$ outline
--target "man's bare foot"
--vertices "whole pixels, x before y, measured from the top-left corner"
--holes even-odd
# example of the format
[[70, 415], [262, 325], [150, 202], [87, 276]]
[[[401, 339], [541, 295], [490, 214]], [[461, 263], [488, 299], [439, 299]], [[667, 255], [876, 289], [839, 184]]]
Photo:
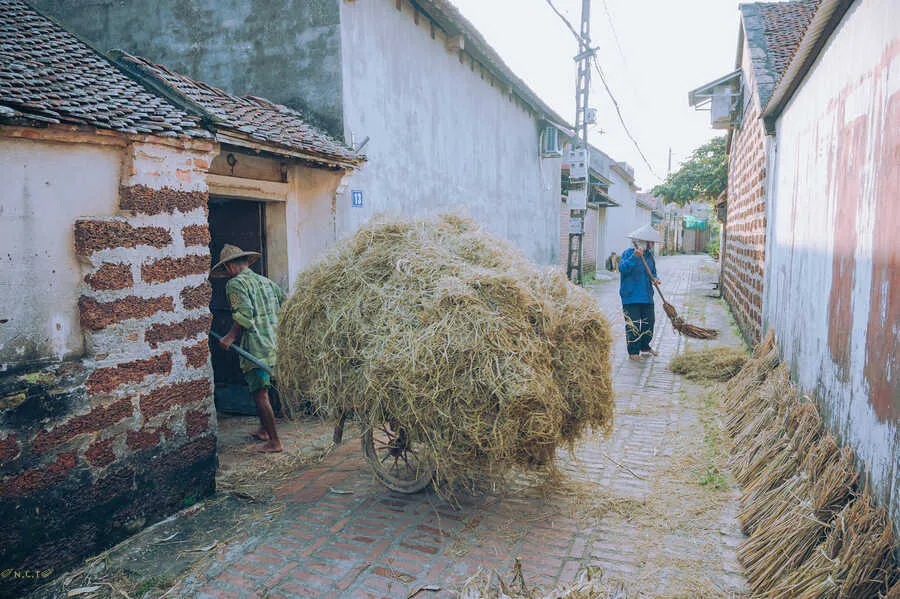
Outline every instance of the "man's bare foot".
[[634, 361], [638, 361], [642, 358], [638, 355], [636, 354], [629, 354], [628, 359]]
[[278, 453], [284, 451], [280, 442], [268, 441], [262, 445], [257, 448], [257, 452], [268, 453]]
[[260, 428], [259, 430], [253, 431], [249, 433], [251, 437], [255, 438], [261, 441], [268, 441], [269, 437], [264, 429]]
[[649, 355], [655, 356], [659, 356], [659, 352], [651, 348], [652, 349], [645, 350], [640, 353], [645, 356], [651, 356]]

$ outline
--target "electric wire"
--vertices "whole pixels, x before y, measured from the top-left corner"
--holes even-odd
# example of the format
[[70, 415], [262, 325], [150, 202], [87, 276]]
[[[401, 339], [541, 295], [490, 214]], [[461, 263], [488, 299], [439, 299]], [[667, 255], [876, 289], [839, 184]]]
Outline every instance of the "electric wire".
[[[611, 90], [596, 55], [592, 56], [594, 65], [600, 76], [603, 86], [615, 109], [619, 121], [628, 137], [639, 154], [642, 160], [653, 176], [660, 180], [663, 180], [656, 172], [646, 157], [639, 144], [628, 128], [623, 116], [618, 102]], [[545, 0], [546, 2], [554, 12], [564, 23], [579, 43], [579, 47], [584, 46], [584, 41], [580, 34], [576, 31], [568, 19], [557, 9], [552, 0]]]
[[602, 0], [602, 5], [618, 52], [623, 64], [627, 71], [628, 66], [624, 51], [619, 37], [608, 5], [607, 0]]
[[579, 42], [580, 46], [583, 42], [581, 36], [575, 29], [572, 25], [570, 21], [560, 12], [554, 4], [552, 0], [545, 0], [550, 7], [562, 21], [563, 21], [570, 31], [576, 38]]
[[662, 177], [657, 174], [642, 150], [639, 144], [628, 128], [620, 109], [619, 104], [612, 92], [608, 84], [604, 73], [595, 54], [592, 58], [596, 69], [599, 74], [605, 90], [613, 104], [619, 121], [628, 137], [631, 141], [647, 167], [653, 176], [662, 181]]

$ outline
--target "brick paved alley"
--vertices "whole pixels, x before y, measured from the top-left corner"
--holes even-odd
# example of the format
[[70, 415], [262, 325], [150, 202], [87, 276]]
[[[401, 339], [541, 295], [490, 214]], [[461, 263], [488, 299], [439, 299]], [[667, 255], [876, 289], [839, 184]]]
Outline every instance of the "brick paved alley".
[[[218, 549], [216, 557], [183, 581], [171, 595], [201, 598], [278, 597], [404, 597], [425, 585], [441, 586], [442, 592], [424, 591], [418, 597], [450, 597], [449, 591], [482, 569], [496, 569], [507, 576], [516, 555], [522, 559], [527, 583], [548, 589], [571, 580], [585, 565], [601, 566], [609, 578], [624, 582], [636, 597], [733, 597], [746, 590], [734, 550], [742, 537], [734, 517], [738, 492], [725, 474], [715, 404], [705, 389], [686, 383], [666, 369], [669, 359], [687, 345], [697, 347], [705, 343], [676, 336], [658, 305], [656, 345], [662, 356], [634, 364], [626, 359], [616, 281], [592, 283], [590, 287], [612, 322], [616, 337], [613, 369], [617, 398], [614, 432], [610, 439], [587, 438], [573, 453], [560, 456], [562, 479], [548, 484], [532, 476], [511, 481], [508, 488], [465, 499], [457, 510], [430, 491], [411, 496], [390, 493], [376, 483], [365, 465], [357, 439], [351, 439], [320, 464], [302, 472], [278, 489], [275, 497], [284, 502], [284, 510], [267, 525], [246, 531]], [[714, 263], [706, 256], [660, 257], [659, 270], [668, 299], [693, 322], [721, 329], [721, 343], [737, 344], [722, 303], [711, 298]]]

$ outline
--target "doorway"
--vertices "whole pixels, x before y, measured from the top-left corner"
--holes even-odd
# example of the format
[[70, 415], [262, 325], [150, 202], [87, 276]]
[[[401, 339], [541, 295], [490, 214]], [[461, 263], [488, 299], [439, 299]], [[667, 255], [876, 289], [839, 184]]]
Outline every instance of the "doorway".
[[[256, 201], [240, 200], [211, 196], [209, 200], [209, 210], [210, 250], [213, 263], [217, 263], [221, 249], [226, 243], [237, 246], [246, 251], [259, 251], [263, 256], [250, 268], [259, 274], [267, 276], [267, 258], [265, 232], [265, 203]], [[210, 346], [214, 380], [214, 396], [217, 411], [250, 415], [256, 415], [256, 409], [241, 371], [237, 353], [223, 351], [218, 343], [211, 339]], [[224, 336], [233, 324], [230, 307], [225, 292], [226, 278], [212, 278], [212, 292], [210, 308], [212, 316], [212, 330]]]

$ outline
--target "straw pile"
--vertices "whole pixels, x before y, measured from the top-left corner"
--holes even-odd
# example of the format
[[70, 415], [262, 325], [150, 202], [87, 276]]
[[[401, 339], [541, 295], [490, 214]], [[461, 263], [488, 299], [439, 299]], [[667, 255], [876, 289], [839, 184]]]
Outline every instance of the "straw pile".
[[724, 403], [729, 416], [725, 426], [732, 439], [730, 466], [743, 488], [739, 518], [749, 538], [737, 551], [756, 596], [772, 599], [875, 597], [884, 592], [900, 575], [892, 560], [895, 543], [890, 523], [883, 509], [875, 506], [867, 492], [859, 488], [851, 447], [841, 447], [835, 438], [824, 430], [822, 419], [814, 402], [802, 396], [792, 384], [786, 366], [780, 366], [771, 334], [726, 387]]
[[669, 367], [672, 372], [682, 375], [691, 380], [724, 382], [729, 380], [737, 374], [742, 368], [747, 359], [747, 354], [742, 350], [734, 347], [718, 346], [708, 348], [703, 350], [687, 351], [675, 357], [670, 363]]
[[295, 294], [285, 303], [279, 321], [277, 377], [285, 398], [311, 397], [319, 413], [336, 419], [348, 411], [364, 422], [380, 423], [388, 416], [427, 448], [439, 489], [501, 473], [514, 466], [541, 466], [550, 462], [560, 446], [573, 443], [588, 427], [606, 434], [612, 426], [613, 399], [609, 359], [611, 339], [607, 322], [589, 293], [569, 283], [560, 271], [535, 267], [516, 248], [481, 231], [469, 219], [446, 215], [410, 221], [378, 219], [332, 250], [323, 260], [298, 276]]

